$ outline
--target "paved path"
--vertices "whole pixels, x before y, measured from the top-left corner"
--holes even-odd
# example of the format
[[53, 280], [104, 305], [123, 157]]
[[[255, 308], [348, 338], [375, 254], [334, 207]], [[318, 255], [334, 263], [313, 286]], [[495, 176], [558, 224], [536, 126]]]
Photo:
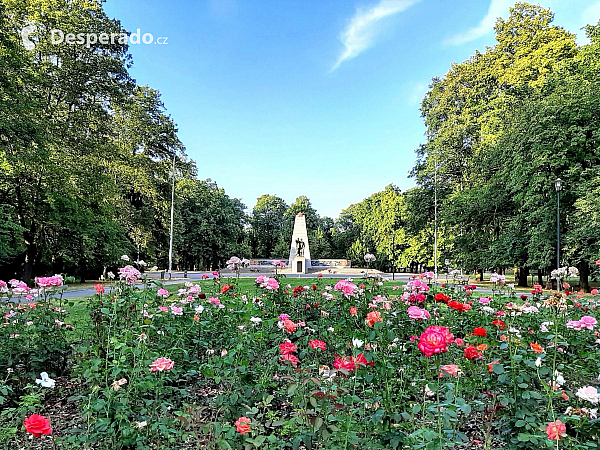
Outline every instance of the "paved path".
[[[207, 272], [188, 272], [187, 278], [183, 278], [183, 272], [173, 272], [171, 280], [163, 280], [164, 285], [180, 284], [189, 281], [197, 281], [202, 279], [202, 275]], [[83, 297], [91, 297], [96, 293], [92, 287], [87, 289], [83, 289], [68, 291], [63, 294], [63, 298], [67, 299]], [[407, 283], [415, 274], [399, 273], [394, 276], [394, 281]], [[360, 278], [358, 274], [350, 275], [338, 273], [325, 273], [322, 278], [340, 278], [349, 277]], [[286, 274], [286, 278], [314, 278], [318, 275], [314, 274]], [[254, 278], [260, 275], [272, 275], [275, 273], [241, 273], [239, 278]], [[494, 292], [486, 287], [478, 287], [474, 292], [474, 297], [480, 294], [484, 294], [488, 295]], [[147, 273], [148, 278], [152, 280], [160, 280], [160, 272]], [[392, 282], [392, 274], [383, 274], [383, 278], [388, 281]], [[444, 279], [439, 281], [446, 281]]]

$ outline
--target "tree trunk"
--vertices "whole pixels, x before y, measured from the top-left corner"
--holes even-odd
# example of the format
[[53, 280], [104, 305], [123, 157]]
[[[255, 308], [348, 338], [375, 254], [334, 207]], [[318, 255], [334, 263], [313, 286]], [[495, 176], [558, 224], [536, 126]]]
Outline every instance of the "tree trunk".
[[543, 286], [543, 273], [541, 268], [538, 268], [538, 284]]
[[81, 260], [79, 264], [79, 269], [80, 281], [81, 283], [85, 283], [87, 269], [87, 265], [85, 261], [83, 260]]
[[33, 242], [27, 245], [25, 256], [25, 259], [23, 267], [22, 277], [21, 277], [24, 282], [28, 283], [32, 280], [34, 273], [34, 269], [37, 257], [37, 247]]
[[524, 267], [520, 267], [518, 270], [518, 286], [521, 287], [527, 287], [528, 285], [527, 279], [529, 274], [529, 268]]
[[590, 269], [589, 265], [587, 261], [583, 261], [580, 265], [579, 269], [580, 283], [579, 288], [585, 292], [590, 292], [589, 277], [590, 273]]
[[479, 276], [479, 281], [482, 282], [484, 281], [484, 270], [482, 267], [480, 270], [479, 268], [479, 272], [480, 278]]

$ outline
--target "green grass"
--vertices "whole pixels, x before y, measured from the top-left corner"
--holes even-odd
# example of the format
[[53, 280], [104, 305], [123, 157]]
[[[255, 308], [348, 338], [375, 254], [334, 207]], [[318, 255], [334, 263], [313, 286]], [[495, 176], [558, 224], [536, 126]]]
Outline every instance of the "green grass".
[[[68, 322], [74, 326], [74, 330], [70, 334], [72, 341], [79, 341], [88, 333], [92, 326], [87, 297], [80, 297], [63, 300], [62, 304], [69, 312]], [[260, 295], [262, 290], [256, 286], [254, 278], [241, 278], [237, 281], [235, 277], [223, 277], [219, 285], [213, 280], [193, 280], [192, 282], [201, 286], [203, 292], [208, 295], [212, 295], [220, 291], [221, 287], [226, 284], [237, 284], [236, 292], [250, 296]], [[337, 281], [347, 278], [301, 278], [283, 277], [279, 280], [284, 290], [289, 283], [291, 289], [298, 286], [312, 286], [314, 283], [320, 290], [329, 285], [333, 287]], [[185, 287], [185, 282], [162, 286], [173, 295], [177, 293], [178, 289]], [[399, 285], [405, 284], [400, 282], [388, 282], [384, 283], [385, 295], [393, 295], [392, 286]], [[354, 278], [355, 284], [359, 285], [366, 280], [359, 278]], [[107, 293], [113, 288], [106, 285]], [[156, 285], [161, 285], [160, 281], [157, 281]], [[398, 294], [399, 290], [394, 293]]]

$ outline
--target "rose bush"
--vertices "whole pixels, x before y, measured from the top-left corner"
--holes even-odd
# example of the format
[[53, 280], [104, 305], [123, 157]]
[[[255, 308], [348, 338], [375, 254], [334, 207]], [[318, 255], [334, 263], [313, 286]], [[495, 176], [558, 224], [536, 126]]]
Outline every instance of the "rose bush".
[[[278, 275], [275, 283], [263, 278], [251, 290], [241, 291], [237, 280], [217, 277], [173, 289], [154, 284], [140, 288], [129, 282], [138, 275], [126, 268], [121, 283], [102, 289], [82, 306], [90, 320], [66, 328], [70, 304], [56, 310], [58, 300], [35, 298], [35, 308], [13, 296], [2, 304], [5, 321], [0, 330], [8, 344], [1, 349], [5, 370], [13, 369], [0, 393], [6, 414], [0, 416], [1, 423], [16, 431], [5, 439], [17, 439], [24, 419], [34, 413], [51, 419], [56, 448], [226, 448], [435, 448], [474, 445], [490, 448], [534, 448], [559, 445], [564, 448], [588, 449], [598, 447], [598, 364], [600, 332], [597, 322], [598, 297], [534, 290], [532, 297], [521, 299], [496, 293], [481, 303], [475, 289], [438, 288], [418, 279], [400, 287], [374, 278], [329, 283], [322, 277], [305, 286], [294, 286]], [[81, 411], [73, 426], [50, 408], [60, 398], [67, 398]], [[66, 364], [50, 362], [46, 348], [67, 341]], [[53, 389], [35, 381], [43, 371], [42, 380], [57, 381]], [[23, 298], [28, 291], [17, 282], [14, 286]]]

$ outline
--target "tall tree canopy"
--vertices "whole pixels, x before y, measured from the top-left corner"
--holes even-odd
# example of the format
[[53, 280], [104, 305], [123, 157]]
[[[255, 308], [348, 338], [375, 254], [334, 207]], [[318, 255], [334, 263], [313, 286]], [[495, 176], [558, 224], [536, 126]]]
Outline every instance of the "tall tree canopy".
[[[166, 111], [158, 91], [147, 86], [138, 86], [128, 73], [131, 62], [127, 44], [118, 39], [84, 45], [54, 44], [50, 38], [50, 30], [59, 29], [66, 33], [126, 33], [119, 21], [106, 16], [100, 0], [3, 0], [0, 4], [0, 218], [0, 274], [2, 278], [20, 276], [27, 280], [36, 275], [59, 272], [97, 277], [108, 267], [116, 266], [122, 253], [136, 254], [164, 267], [168, 257], [169, 211], [173, 176], [177, 177], [178, 208], [194, 209], [194, 204], [206, 205], [214, 215], [193, 214], [181, 222], [183, 229], [206, 229], [215, 221], [228, 228], [209, 252], [199, 255], [204, 243], [186, 242], [193, 247], [182, 250], [181, 261], [202, 265], [217, 265], [230, 252], [237, 250], [242, 240], [245, 220], [243, 205], [212, 184], [198, 181], [194, 163], [186, 159], [183, 145], [178, 138], [176, 125]], [[31, 50], [24, 48], [19, 30], [32, 24], [36, 27], [29, 37], [36, 47]]]
[[498, 19], [496, 25], [496, 45], [460, 64], [453, 64], [446, 76], [434, 79], [421, 107], [427, 130], [427, 142], [417, 150], [418, 159], [412, 174], [424, 189], [437, 189], [441, 200], [441, 211], [445, 232], [452, 236], [452, 259], [471, 269], [501, 268], [516, 266], [520, 268], [520, 283], [524, 284], [531, 269], [547, 273], [556, 263], [556, 195], [554, 181], [558, 176], [564, 180], [561, 196], [563, 211], [561, 218], [566, 244], [562, 263], [580, 265], [584, 287], [592, 253], [589, 246], [581, 245], [583, 230], [591, 231], [582, 212], [590, 207], [590, 203], [579, 196], [592, 189], [598, 167], [598, 72], [589, 67], [599, 67], [597, 27], [588, 25], [587, 32], [592, 39], [590, 44], [578, 48], [573, 34], [552, 23], [554, 14], [541, 6], [520, 2], [510, 9], [508, 20]]

